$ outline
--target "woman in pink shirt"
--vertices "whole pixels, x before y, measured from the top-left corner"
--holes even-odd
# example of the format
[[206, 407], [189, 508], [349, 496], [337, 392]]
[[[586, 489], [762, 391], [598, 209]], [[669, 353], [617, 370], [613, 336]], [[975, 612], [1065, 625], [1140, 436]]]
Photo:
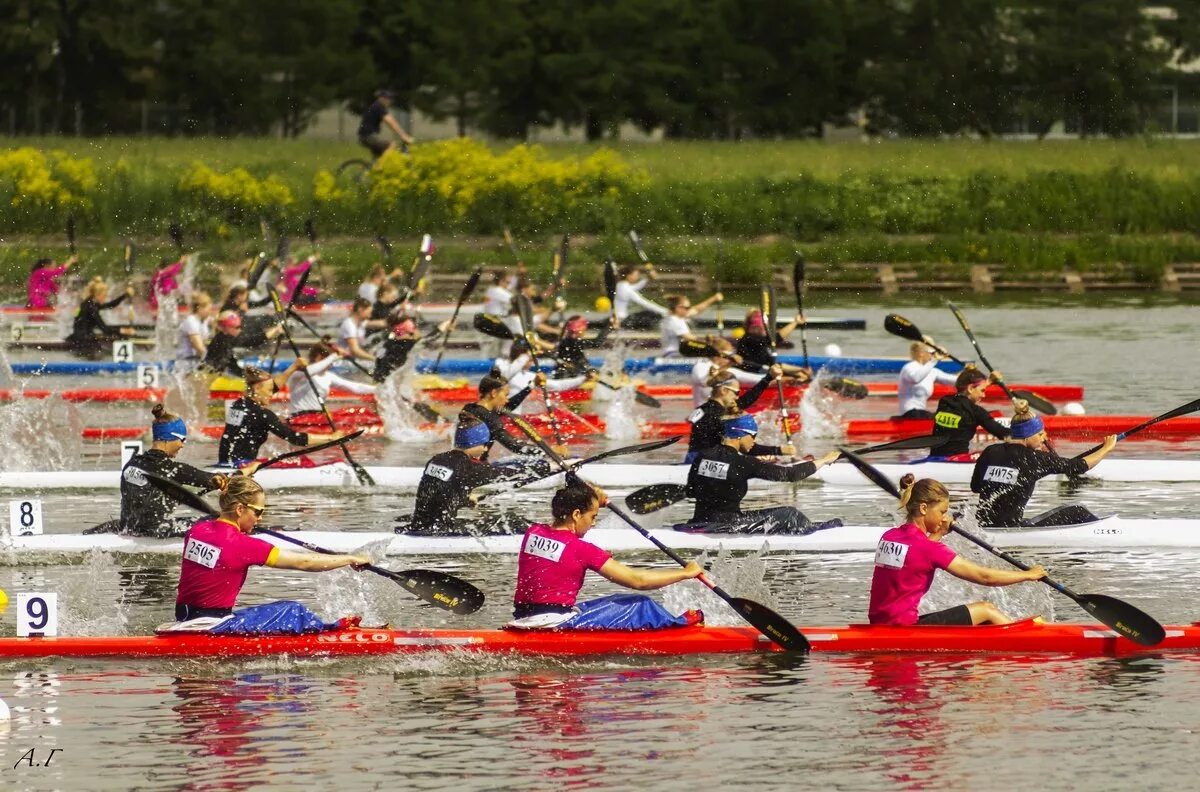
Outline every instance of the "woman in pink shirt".
[[33, 266], [27, 284], [27, 308], [44, 309], [52, 308], [54, 300], [59, 290], [58, 278], [65, 274], [70, 267], [78, 261], [77, 255], [72, 255], [62, 264], [57, 266], [51, 258], [43, 258], [36, 261]]
[[175, 615], [180, 622], [203, 617], [223, 617], [231, 613], [251, 565], [310, 571], [327, 571], [351, 565], [367, 565], [371, 559], [362, 555], [323, 555], [282, 551], [267, 541], [247, 535], [257, 526], [266, 509], [265, 492], [257, 482], [247, 476], [233, 476], [225, 481], [219, 502], [221, 513], [217, 518], [204, 520], [194, 525], [185, 536]]
[[914, 480], [914, 476], [906, 474], [900, 483], [902, 491], [901, 506], [906, 512], [907, 523], [884, 533], [877, 548], [870, 596], [869, 619], [871, 624], [906, 626], [913, 625], [956, 625], [1007, 624], [1013, 621], [988, 601], [980, 601], [918, 616], [920, 602], [933, 583], [936, 570], [940, 569], [969, 582], [989, 586], [1004, 586], [1041, 579], [1047, 574], [1040, 565], [1028, 570], [1002, 570], [981, 566], [960, 557], [940, 542], [954, 525], [949, 510], [949, 493], [941, 482], [931, 479]]
[[180, 288], [176, 276], [182, 271], [186, 259], [182, 258], [173, 263], [168, 259], [162, 259], [159, 269], [155, 272], [150, 281], [149, 288], [148, 302], [152, 310], [157, 310], [159, 298], [172, 294]]
[[314, 253], [305, 260], [288, 264], [282, 271], [280, 275], [280, 299], [286, 304], [305, 305], [317, 302], [318, 290], [306, 284], [299, 295], [293, 295], [303, 276], [319, 259], [319, 254]]
[[[631, 568], [612, 558], [608, 552], [582, 539], [593, 525], [601, 505], [608, 501], [602, 490], [577, 481], [555, 492], [551, 505], [553, 524], [532, 524], [525, 535], [518, 558], [518, 574], [514, 602], [515, 627], [611, 627], [615, 624], [575, 623], [589, 604], [576, 602], [588, 570], [595, 571], [612, 582], [637, 590], [653, 590], [702, 575], [703, 569], [694, 560], [687, 567], [664, 570], [643, 570]], [[661, 626], [680, 626], [701, 621], [699, 611], [690, 611], [682, 617], [674, 617], [650, 598], [622, 596], [618, 606], [621, 629], [642, 629]]]

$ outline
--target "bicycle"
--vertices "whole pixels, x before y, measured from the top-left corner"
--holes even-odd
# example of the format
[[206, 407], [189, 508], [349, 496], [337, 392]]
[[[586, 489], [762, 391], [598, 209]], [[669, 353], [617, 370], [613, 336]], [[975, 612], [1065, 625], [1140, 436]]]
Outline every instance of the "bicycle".
[[[340, 163], [334, 173], [336, 183], [344, 185], [362, 185], [366, 183], [369, 173], [380, 157], [374, 157], [369, 161], [365, 158], [352, 158]], [[404, 156], [409, 156], [409, 149], [407, 143], [399, 142], [397, 147]]]

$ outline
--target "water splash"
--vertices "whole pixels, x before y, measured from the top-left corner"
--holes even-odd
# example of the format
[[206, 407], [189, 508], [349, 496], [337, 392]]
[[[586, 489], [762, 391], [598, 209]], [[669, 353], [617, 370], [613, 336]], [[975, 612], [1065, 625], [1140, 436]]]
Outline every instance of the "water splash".
[[164, 364], [175, 359], [177, 348], [180, 322], [178, 296], [176, 292], [160, 297], [155, 321], [154, 336], [155, 342], [152, 354], [152, 359], [160, 364]]
[[[124, 590], [119, 584], [119, 569], [112, 555], [95, 550], [87, 554], [81, 568], [82, 574], [69, 576], [59, 587], [59, 634], [79, 636], [100, 635], [118, 635], [128, 632], [130, 606], [126, 599]], [[97, 592], [110, 590], [121, 587], [122, 595], [115, 601], [109, 596], [97, 596]]]
[[414, 386], [417, 358], [415, 354], [410, 354], [404, 365], [390, 374], [377, 388], [375, 395], [376, 403], [380, 415], [383, 419], [387, 438], [397, 442], [427, 442], [432, 434], [448, 431], [451, 424], [443, 424], [439, 430], [425, 427], [425, 421], [410, 405], [420, 397]]
[[83, 451], [82, 434], [84, 421], [75, 405], [64, 401], [57, 396], [45, 399], [19, 399], [0, 407], [6, 431], [0, 433], [0, 470], [62, 470], [77, 467]]
[[5, 346], [0, 343], [0, 387], [7, 388], [11, 388], [15, 387], [17, 383], [17, 379], [7, 355]]
[[612, 440], [634, 440], [641, 437], [641, 422], [635, 400], [635, 387], [632, 383], [622, 387], [614, 393], [614, 397], [605, 410], [605, 438]]
[[799, 411], [802, 424], [801, 436], [804, 440], [835, 437], [840, 438], [843, 433], [837, 399], [822, 386], [822, 371], [819, 371], [811, 385], [806, 389], [799, 406]]

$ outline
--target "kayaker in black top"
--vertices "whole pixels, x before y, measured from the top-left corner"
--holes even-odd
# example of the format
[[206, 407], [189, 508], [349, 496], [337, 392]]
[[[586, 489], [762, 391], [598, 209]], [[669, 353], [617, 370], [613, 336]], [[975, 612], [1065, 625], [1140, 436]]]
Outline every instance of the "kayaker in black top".
[[119, 519], [106, 522], [84, 532], [89, 534], [112, 532], [146, 537], [167, 538], [182, 536], [197, 519], [192, 515], [172, 516], [176, 503], [147, 480], [143, 473], [149, 473], [187, 486], [219, 488], [226, 478], [175, 460], [187, 440], [187, 426], [181, 418], [166, 411], [161, 403], [153, 407], [154, 421], [152, 425], [153, 443], [149, 450], [133, 455], [122, 470], [120, 486], [121, 498], [121, 515]]
[[[510, 398], [508, 381], [502, 377], [489, 374], [481, 379], [478, 388], [479, 395], [478, 400], [465, 406], [460, 413], [458, 423], [465, 424], [464, 415], [486, 424], [490, 432], [488, 447], [481, 459], [486, 460], [493, 444], [497, 442], [510, 451], [523, 457], [538, 457], [541, 452], [535, 445], [515, 436], [505, 427], [501, 413], [514, 411], [531, 392], [531, 387], [526, 387]], [[564, 446], [554, 446], [555, 452], [565, 457], [568, 452]], [[539, 386], [546, 381], [544, 374], [538, 374], [534, 384]]]
[[[708, 383], [712, 393], [709, 399], [690, 414], [688, 420], [691, 425], [688, 451], [684, 461], [690, 464], [701, 451], [722, 444], [724, 421], [730, 414], [745, 411], [758, 400], [772, 382], [782, 374], [779, 365], [771, 365], [766, 376], [740, 396], [740, 382], [729, 372], [720, 372]], [[790, 444], [782, 446], [769, 446], [755, 443], [747, 453], [753, 456], [789, 456], [795, 454], [795, 447]]]
[[[956, 380], [956, 394], [944, 397], [939, 400], [934, 416], [933, 435], [938, 436], [949, 436], [948, 440], [938, 447], [939, 456], [929, 456], [929, 460], [954, 461], [970, 461], [970, 444], [980, 426], [999, 439], [1009, 438], [1009, 429], [992, 417], [987, 410], [979, 406], [989, 385], [1002, 379], [1000, 373], [993, 371], [990, 377], [973, 367], [969, 367], [960, 372]], [[1023, 400], [1013, 400], [1015, 405]]]
[[[745, 332], [737, 342], [735, 352], [747, 364], [764, 367], [776, 364], [776, 355], [772, 349], [766, 325], [761, 310], [752, 310], [747, 314], [744, 327]], [[809, 382], [812, 377], [812, 370], [797, 366], [784, 364], [782, 368], [785, 376], [798, 382]], [[788, 335], [800, 325], [798, 316], [793, 321], [777, 329], [777, 345], [785, 342]]]
[[[276, 389], [276, 382], [265, 370], [247, 366], [245, 370], [246, 394], [229, 405], [226, 422], [219, 446], [219, 465], [231, 467], [239, 466], [258, 457], [259, 450], [271, 433], [294, 445], [303, 446], [336, 438], [342, 434], [322, 434], [295, 432], [272, 411], [266, 407]], [[294, 362], [285, 373], [277, 376], [288, 377], [303, 364], [303, 360]], [[252, 464], [244, 468], [249, 476], [257, 466]]]
[[486, 424], [468, 417], [466, 422], [459, 424], [455, 433], [453, 449], [436, 455], [426, 463], [418, 488], [413, 515], [395, 528], [396, 532], [423, 535], [478, 535], [482, 533], [512, 533], [523, 531], [528, 522], [520, 518], [510, 518], [504, 514], [493, 514], [474, 519], [457, 517], [458, 511], [471, 503], [471, 494], [474, 489], [489, 483], [519, 477], [522, 471], [518, 468], [491, 465], [483, 461], [491, 442], [491, 433]]
[[1011, 427], [1011, 437], [1004, 442], [991, 445], [983, 451], [975, 465], [970, 488], [980, 496], [976, 514], [979, 524], [987, 527], [1052, 526], [1077, 524], [1096, 521], [1097, 517], [1085, 507], [1077, 504], [1060, 506], [1030, 520], [1024, 518], [1024, 509], [1034, 492], [1038, 479], [1057, 474], [1079, 475], [1094, 467], [1116, 446], [1116, 435], [1107, 436], [1099, 449], [1081, 458], [1062, 458], [1046, 447], [1047, 436], [1042, 420], [1026, 407], [1014, 416]]
[[72, 331], [65, 340], [68, 350], [83, 357], [94, 358], [99, 356], [105, 344], [134, 334], [134, 329], [130, 327], [109, 325], [102, 317], [101, 312], [114, 308], [134, 295], [133, 287], [127, 287], [121, 295], [111, 301], [107, 300], [109, 289], [103, 279], [97, 276], [90, 281], [84, 291], [83, 298], [74, 317]]
[[749, 479], [793, 482], [802, 480], [838, 458], [838, 452], [832, 452], [819, 459], [790, 466], [773, 465], [751, 457], [746, 453], [754, 444], [758, 425], [751, 414], [745, 413], [725, 421], [722, 444], [701, 452], [693, 462], [688, 475], [688, 490], [696, 505], [691, 521], [680, 528], [686, 530], [803, 534], [842, 525], [838, 519], [815, 525], [798, 509], [788, 506], [743, 512], [740, 505], [747, 492]]
[[595, 338], [583, 339], [582, 335], [589, 326], [588, 320], [580, 315], [570, 317], [563, 325], [561, 337], [554, 353], [557, 363], [553, 373], [555, 380], [585, 375], [594, 368], [589, 361], [585, 350], [599, 348], [604, 344], [611, 330], [611, 325], [604, 324]]

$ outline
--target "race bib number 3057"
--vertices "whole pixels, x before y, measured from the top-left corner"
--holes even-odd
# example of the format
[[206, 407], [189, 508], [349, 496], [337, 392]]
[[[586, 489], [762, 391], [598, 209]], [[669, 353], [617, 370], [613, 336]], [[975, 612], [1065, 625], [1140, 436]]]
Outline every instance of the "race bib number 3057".
[[698, 468], [697, 473], [701, 476], [722, 480], [727, 480], [729, 468], [729, 464], [712, 460], [702, 460]]

